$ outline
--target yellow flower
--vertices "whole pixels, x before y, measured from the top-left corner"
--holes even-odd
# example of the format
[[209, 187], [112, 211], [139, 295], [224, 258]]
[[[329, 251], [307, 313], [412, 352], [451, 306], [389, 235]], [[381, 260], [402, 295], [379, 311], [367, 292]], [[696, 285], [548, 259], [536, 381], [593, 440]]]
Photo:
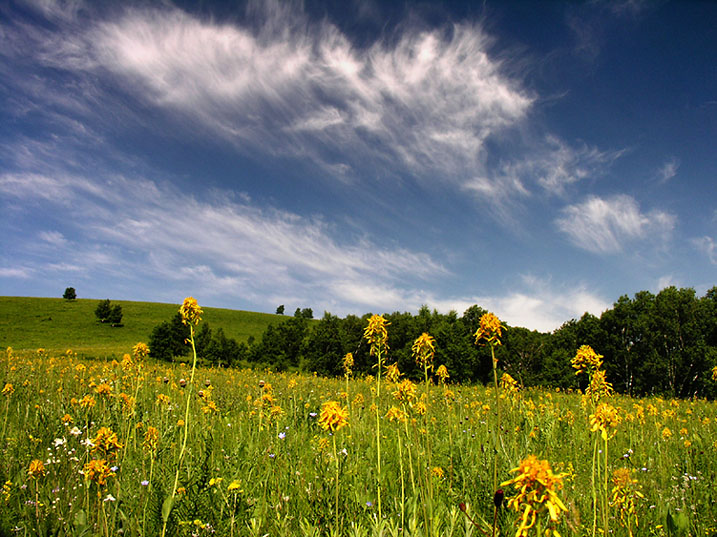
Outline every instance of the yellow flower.
[[[631, 521], [633, 517], [636, 527], [638, 524], [638, 517], [636, 511], [636, 502], [644, 497], [639, 488], [637, 479], [634, 479], [630, 470], [626, 468], [621, 468], [614, 471], [612, 477], [613, 487], [610, 502], [611, 506], [618, 509], [620, 517], [619, 519], [622, 527], [628, 526], [630, 529]], [[632, 535], [631, 528], [629, 534]]]
[[612, 435], [608, 435], [608, 431], [617, 427], [618, 424], [621, 420], [617, 409], [607, 403], [600, 403], [597, 407], [594, 414], [590, 415], [591, 432], [600, 431], [603, 439], [608, 441], [608, 437], [614, 435], [614, 431]]
[[352, 370], [354, 366], [354, 359], [353, 354], [349, 352], [344, 357], [342, 363], [345, 375], [349, 377], [352, 373]]
[[63, 423], [64, 424], [68, 424], [72, 422], [73, 421], [71, 416], [69, 414], [65, 414], [61, 419], [61, 420]]
[[156, 400], [156, 404], [163, 404], [168, 405], [170, 402], [170, 397], [164, 394], [158, 394]]
[[329, 442], [328, 438], [322, 437], [317, 440], [317, 449], [322, 452], [326, 450], [329, 446]]
[[717, 381], [717, 366], [715, 366], [712, 370], [712, 379], [713, 381]]
[[516, 380], [512, 376], [507, 373], [503, 373], [500, 380], [500, 387], [509, 393], [513, 393], [518, 391], [518, 384]]
[[598, 354], [588, 345], [582, 345], [578, 350], [576, 356], [571, 361], [572, 367], [577, 370], [576, 375], [586, 371], [594, 371], [600, 368], [603, 356]]
[[[143, 342], [138, 342], [132, 349], [134, 358], [138, 361], [141, 361], [148, 357], [150, 353], [149, 347]], [[201, 309], [200, 312], [201, 315]]]
[[500, 338], [502, 335], [502, 330], [505, 329], [498, 317], [491, 313], [487, 313], [481, 316], [478, 329], [475, 333], [475, 344], [478, 344], [480, 340], [484, 339], [489, 345], [501, 345]]
[[97, 432], [96, 436], [92, 441], [93, 446], [94, 444], [93, 452], [101, 451], [111, 456], [115, 450], [122, 449], [123, 445], [119, 443], [117, 435], [110, 428], [102, 427]]
[[112, 388], [110, 384], [106, 382], [103, 382], [97, 386], [95, 390], [98, 395], [104, 395], [108, 396], [112, 395]]
[[184, 299], [182, 306], [179, 308], [179, 312], [182, 318], [182, 322], [186, 325], [192, 325], [190, 324], [198, 325], [201, 320], [201, 315], [203, 314], [203, 310], [199, 307], [197, 301], [192, 297], [188, 297]]
[[416, 399], [416, 385], [409, 379], [405, 379], [396, 385], [396, 389], [393, 393], [394, 398], [400, 401], [406, 402], [410, 402]]
[[603, 397], [607, 397], [613, 394], [614, 390], [611, 384], [607, 382], [605, 372], [602, 370], [595, 370], [591, 377], [590, 384], [586, 390], [586, 395], [593, 397], [594, 401]]
[[435, 339], [427, 333], [423, 332], [414, 342], [412, 346], [412, 355], [418, 365], [425, 369], [432, 369], [433, 365], [432, 363], [435, 355]]
[[392, 406], [388, 411], [385, 417], [390, 421], [398, 421], [402, 422], [406, 420], [406, 415], [404, 411], [398, 408], [399, 407]]
[[369, 318], [367, 326], [364, 331], [364, 337], [370, 345], [370, 355], [374, 356], [379, 350], [384, 351], [388, 349], [387, 341], [388, 337], [387, 330], [386, 328], [389, 324], [384, 317], [376, 314], [374, 314]]
[[450, 376], [447, 369], [445, 365], [441, 365], [437, 368], [436, 373], [436, 374], [441, 380], [441, 381], [445, 383], [445, 382]]
[[389, 381], [396, 383], [398, 382], [401, 375], [400, 370], [399, 372], [398, 364], [394, 363], [386, 367], [386, 376]]
[[46, 469], [42, 460], [36, 459], [30, 462], [30, 464], [27, 472], [28, 476], [32, 478], [36, 478], [43, 477], [46, 473]]
[[662, 431], [661, 436], [662, 434], [663, 439], [667, 440], [668, 439], [672, 436], [672, 431], [667, 427], [665, 427]]
[[440, 467], [433, 467], [431, 470], [431, 475], [436, 478], [441, 479], [444, 477], [444, 470]]
[[233, 480], [229, 485], [227, 488], [228, 493], [229, 492], [238, 493], [242, 493], [241, 487], [241, 483], [237, 480]]
[[149, 426], [146, 431], [144, 436], [143, 447], [150, 451], [155, 451], [157, 448], [159, 440], [159, 430], [152, 426]]
[[96, 403], [95, 398], [89, 395], [85, 395], [79, 402], [79, 405], [83, 408], [88, 409], [94, 407]]
[[[513, 485], [517, 493], [508, 500], [508, 508], [513, 509], [517, 512], [523, 512], [517, 522], [519, 526], [516, 537], [527, 536], [530, 528], [534, 526], [538, 516], [547, 509], [548, 515], [547, 526], [552, 526], [559, 522], [560, 513], [568, 510], [558, 496], [556, 491], [562, 489], [562, 480], [566, 474], [554, 474], [548, 461], [538, 459], [533, 455], [529, 455], [526, 459], [522, 460], [517, 468], [510, 471], [519, 474], [512, 479], [501, 483], [501, 487], [509, 485]], [[553, 528], [554, 535], [557, 533]]]
[[14, 389], [13, 384], [9, 383], [6, 383], [1, 393], [2, 393], [3, 396], [8, 396], [8, 397], [13, 394], [15, 390]]
[[108, 478], [114, 476], [115, 474], [110, 468], [105, 459], [93, 459], [88, 463], [84, 465], [84, 474], [86, 479], [94, 482], [99, 486], [105, 486]]
[[339, 430], [348, 424], [348, 410], [335, 401], [328, 401], [323, 403], [320, 415], [319, 424], [325, 430], [329, 430], [332, 432]]

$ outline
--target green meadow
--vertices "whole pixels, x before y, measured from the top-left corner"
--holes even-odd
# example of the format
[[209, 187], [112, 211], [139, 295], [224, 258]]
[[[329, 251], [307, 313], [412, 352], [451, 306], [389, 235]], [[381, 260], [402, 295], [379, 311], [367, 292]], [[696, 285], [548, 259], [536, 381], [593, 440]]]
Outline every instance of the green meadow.
[[[121, 356], [139, 341], [147, 341], [152, 330], [159, 323], [170, 320], [178, 312], [179, 304], [173, 304], [112, 300], [112, 305], [121, 305], [123, 313], [122, 327], [113, 327], [98, 322], [94, 314], [95, 309], [100, 300], [80, 299], [70, 301], [58, 298], [0, 297], [0, 348], [12, 347], [17, 350], [34, 350], [42, 348], [55, 352], [71, 349], [79, 354], [96, 357]], [[277, 315], [216, 308], [205, 308], [204, 320], [214, 329], [223, 328], [226, 336], [245, 343], [251, 336], [258, 340], [268, 325], [284, 318]]]

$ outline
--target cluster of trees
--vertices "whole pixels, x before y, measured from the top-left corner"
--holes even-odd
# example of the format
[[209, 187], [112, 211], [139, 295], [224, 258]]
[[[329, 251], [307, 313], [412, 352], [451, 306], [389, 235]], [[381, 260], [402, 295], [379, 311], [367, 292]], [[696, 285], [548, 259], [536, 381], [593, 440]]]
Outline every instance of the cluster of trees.
[[[226, 336], [222, 328], [213, 331], [208, 322], [202, 322], [195, 334], [195, 345], [198, 355], [204, 362], [222, 367], [237, 366], [247, 359], [249, 348], [246, 343], [239, 343], [234, 339]], [[178, 312], [170, 321], [165, 321], [154, 327], [149, 338], [150, 355], [157, 359], [170, 361], [177, 357], [185, 356], [192, 350], [186, 342], [190, 336], [190, 330], [188, 326], [183, 324], [181, 316]]]
[[99, 302], [95, 310], [95, 315], [100, 323], [108, 323], [114, 327], [122, 327], [122, 322], [123, 314], [121, 305], [112, 305], [110, 300], [106, 299]]
[[[543, 333], [520, 327], [507, 327], [496, 353], [500, 368], [526, 386], [540, 385], [567, 388], [585, 388], [585, 379], [575, 375], [570, 363], [580, 345], [588, 344], [604, 357], [604, 366], [608, 379], [619, 392], [633, 395], [666, 394], [682, 397], [717, 397], [717, 383], [712, 380], [712, 368], [717, 365], [717, 287], [713, 287], [704, 297], [697, 297], [693, 289], [669, 287], [656, 294], [641, 290], [632, 299], [625, 295], [599, 317], [587, 313], [578, 320], [570, 320], [551, 333]], [[354, 375], [375, 374], [374, 363], [363, 335], [369, 315], [338, 317], [326, 312], [319, 321], [312, 321], [298, 310], [296, 315], [269, 326], [259, 341], [247, 346], [228, 339], [219, 331], [214, 335], [205, 323], [197, 335], [199, 355], [216, 364], [233, 365], [245, 362], [278, 370], [301, 369], [325, 375], [342, 375], [342, 358], [350, 351], [354, 357]], [[423, 306], [416, 315], [396, 312], [384, 316], [390, 322], [388, 363], [397, 363], [401, 372], [418, 380], [423, 374], [412, 358], [411, 347], [416, 338], [425, 331], [436, 339], [435, 366], [446, 365], [453, 382], [490, 382], [492, 373], [490, 352], [487, 347], [474, 345], [474, 333], [485, 310], [474, 304], [460, 316], [454, 311], [444, 315]], [[188, 336], [188, 329], [177, 319], [156, 327], [150, 339], [150, 348], [153, 355], [166, 359], [189, 352], [183, 340]], [[154, 348], [162, 332], [168, 339], [172, 329], [177, 347], [165, 352]]]

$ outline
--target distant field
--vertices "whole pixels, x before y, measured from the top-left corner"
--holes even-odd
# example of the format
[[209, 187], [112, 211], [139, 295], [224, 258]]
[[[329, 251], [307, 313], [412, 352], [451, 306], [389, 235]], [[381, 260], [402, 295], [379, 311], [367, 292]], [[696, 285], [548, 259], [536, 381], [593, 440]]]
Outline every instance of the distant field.
[[[99, 299], [79, 299], [72, 302], [57, 298], [0, 297], [0, 349], [11, 347], [16, 350], [34, 350], [41, 347], [51, 351], [63, 351], [69, 348], [78, 353], [93, 356], [119, 355], [131, 351], [131, 347], [139, 341], [147, 342], [153, 327], [163, 321], [170, 320], [178, 310], [180, 304], [173, 304], [112, 300], [112, 304], [122, 305], [124, 327], [113, 328], [97, 322], [94, 312]], [[221, 327], [227, 336], [235, 339], [239, 342], [246, 342], [251, 335], [258, 340], [270, 323], [279, 321], [282, 317], [277, 315], [216, 308], [204, 308], [204, 320], [215, 330]]]

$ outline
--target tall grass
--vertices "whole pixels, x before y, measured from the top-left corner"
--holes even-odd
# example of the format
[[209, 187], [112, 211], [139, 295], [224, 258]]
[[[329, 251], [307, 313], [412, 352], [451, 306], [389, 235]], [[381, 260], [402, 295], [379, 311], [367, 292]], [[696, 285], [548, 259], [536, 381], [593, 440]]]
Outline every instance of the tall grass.
[[[7, 353], [0, 356], [0, 378], [3, 430], [0, 446], [0, 535], [159, 535], [164, 522], [162, 507], [177, 481], [173, 506], [166, 514], [166, 535], [345, 535], [476, 536], [491, 533], [494, 516], [494, 444], [491, 433], [497, 426], [495, 387], [426, 384], [426, 420], [393, 395], [398, 387], [385, 378], [379, 395], [374, 378], [345, 380], [265, 371], [196, 369], [194, 392], [180, 382], [192, 374], [188, 365], [85, 360], [72, 354]], [[645, 497], [630, 496], [639, 525], [625, 523], [623, 508], [612, 500], [612, 485], [602, 524], [614, 535], [709, 535], [717, 530], [717, 494], [713, 483], [717, 472], [717, 403], [702, 400], [634, 399], [613, 394], [608, 400], [622, 418], [600, 459], [600, 477], [625, 467], [637, 483], [628, 485]], [[556, 474], [562, 474], [563, 488], [556, 491], [568, 510], [555, 527], [566, 537], [592, 534], [594, 509], [592, 487], [594, 433], [590, 429], [590, 410], [581, 394], [534, 388], [513, 393], [500, 389], [502, 449], [495, 468], [500, 483], [516, 477], [514, 470], [530, 453], [549, 461]], [[88, 477], [87, 462], [101, 458], [92, 443], [103, 426], [118, 434], [119, 446], [104, 485]], [[352, 394], [347, 426], [336, 435], [318, 424], [323, 402], [342, 400], [342, 393]], [[500, 535], [514, 535], [522, 515], [503, 506], [496, 516]], [[378, 515], [376, 413], [372, 406], [379, 408], [382, 512]], [[392, 407], [403, 409], [407, 419], [391, 423], [385, 412]], [[43, 461], [45, 473], [33, 475], [27, 473], [33, 460]], [[430, 438], [431, 468], [421, 456], [426, 437]], [[423, 519], [423, 500], [430, 500], [432, 515], [430, 525]], [[414, 476], [431, 478], [431, 488], [411, 483]], [[271, 409], [266, 405], [266, 383], [271, 385]], [[158, 432], [154, 441], [146, 434], [151, 426]], [[505, 486], [506, 499], [517, 493]], [[599, 501], [606, 490], [601, 479]], [[460, 504], [476, 525], [461, 513]]]

